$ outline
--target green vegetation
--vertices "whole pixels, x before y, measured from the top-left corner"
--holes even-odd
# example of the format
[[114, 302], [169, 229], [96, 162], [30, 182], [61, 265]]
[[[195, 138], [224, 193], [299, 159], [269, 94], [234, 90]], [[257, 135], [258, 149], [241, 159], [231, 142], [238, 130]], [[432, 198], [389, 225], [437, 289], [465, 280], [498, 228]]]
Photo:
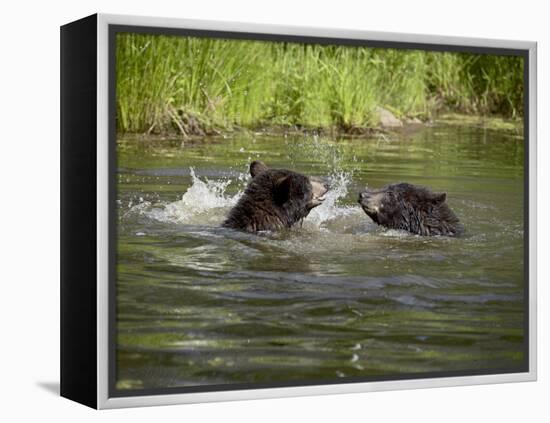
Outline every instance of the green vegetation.
[[488, 116], [470, 115], [450, 113], [445, 113], [437, 116], [437, 124], [453, 125], [475, 127], [481, 127], [486, 129], [495, 130], [511, 134], [515, 134], [523, 140], [523, 121], [518, 119], [503, 119], [502, 117]]
[[518, 57], [446, 53], [358, 47], [326, 46], [284, 43], [131, 34], [118, 34], [116, 55], [117, 99], [117, 128], [119, 132], [150, 133], [178, 132], [185, 136], [232, 130], [240, 127], [253, 128], [268, 126], [294, 126], [310, 128], [335, 128], [345, 131], [378, 126], [377, 107], [387, 108], [400, 118], [408, 117], [429, 118], [440, 110], [483, 115], [494, 114], [510, 118], [522, 117], [523, 93], [522, 59]]

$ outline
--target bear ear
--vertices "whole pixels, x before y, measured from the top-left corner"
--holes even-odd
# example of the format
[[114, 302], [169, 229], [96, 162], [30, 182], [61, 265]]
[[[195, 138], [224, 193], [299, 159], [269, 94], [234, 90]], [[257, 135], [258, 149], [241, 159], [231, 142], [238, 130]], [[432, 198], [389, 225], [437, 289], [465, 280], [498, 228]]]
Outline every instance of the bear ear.
[[274, 200], [276, 204], [281, 205], [288, 201], [290, 195], [292, 179], [289, 175], [280, 179], [275, 182], [274, 191], [273, 189]]
[[432, 198], [433, 203], [438, 204], [442, 204], [446, 199], [446, 193], [436, 193], [432, 196], [431, 200]]
[[263, 162], [259, 161], [255, 161], [250, 164], [250, 173], [252, 177], [254, 177], [260, 173], [265, 171], [269, 169], [268, 168]]

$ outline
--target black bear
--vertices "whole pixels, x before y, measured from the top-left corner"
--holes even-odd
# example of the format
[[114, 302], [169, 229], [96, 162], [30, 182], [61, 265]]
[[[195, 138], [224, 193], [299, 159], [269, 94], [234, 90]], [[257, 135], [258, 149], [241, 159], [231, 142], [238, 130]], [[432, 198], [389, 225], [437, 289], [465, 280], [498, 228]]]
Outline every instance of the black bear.
[[366, 213], [375, 223], [389, 228], [406, 230], [413, 233], [426, 236], [435, 235], [455, 236], [460, 234], [464, 231], [464, 227], [456, 216], [446, 203], [446, 193], [435, 193], [426, 188], [406, 183], [397, 183], [388, 185], [379, 190], [367, 189], [359, 193], [358, 202]]
[[255, 160], [250, 166], [250, 173], [252, 177], [239, 201], [230, 211], [222, 226], [248, 232], [267, 231], [274, 231], [291, 227], [306, 217], [312, 209], [322, 203], [328, 190], [328, 186], [319, 179], [305, 176], [299, 173], [284, 169], [270, 169], [263, 163]]

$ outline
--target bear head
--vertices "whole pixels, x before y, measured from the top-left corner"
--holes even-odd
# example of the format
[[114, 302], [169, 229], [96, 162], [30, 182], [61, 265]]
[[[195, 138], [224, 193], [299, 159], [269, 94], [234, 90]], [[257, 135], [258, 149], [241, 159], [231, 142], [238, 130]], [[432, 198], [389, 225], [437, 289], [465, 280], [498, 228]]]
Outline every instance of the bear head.
[[250, 173], [252, 178], [248, 184], [242, 196], [230, 212], [222, 226], [250, 232], [263, 231], [273, 231], [285, 228], [289, 228], [306, 217], [313, 208], [319, 206], [324, 200], [329, 186], [319, 178], [309, 177], [299, 173], [284, 169], [270, 169], [262, 161], [254, 161], [250, 166]]
[[389, 228], [406, 230], [419, 235], [438, 235], [455, 236], [460, 234], [464, 229], [456, 216], [446, 203], [446, 193], [435, 193], [426, 188], [406, 183], [398, 183], [388, 185], [380, 189], [367, 189], [359, 193], [358, 201], [365, 212], [375, 223]]

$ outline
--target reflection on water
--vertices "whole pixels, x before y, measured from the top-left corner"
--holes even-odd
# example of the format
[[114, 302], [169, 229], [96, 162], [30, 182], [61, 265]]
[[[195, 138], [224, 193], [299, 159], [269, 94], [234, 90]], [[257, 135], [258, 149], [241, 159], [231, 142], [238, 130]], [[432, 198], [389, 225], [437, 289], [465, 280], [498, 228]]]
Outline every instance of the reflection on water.
[[[117, 358], [117, 388], [122, 389], [172, 387], [233, 383], [310, 381], [362, 376], [394, 376], [408, 373], [492, 369], [515, 369], [523, 363], [523, 141], [506, 133], [466, 127], [434, 127], [406, 136], [336, 140], [310, 136], [274, 137], [262, 135], [210, 140], [182, 145], [180, 141], [120, 140], [118, 148]], [[301, 226], [281, 233], [252, 235], [218, 227], [246, 186], [248, 163], [259, 158], [272, 167], [284, 167], [311, 175], [330, 177], [332, 190], [324, 204], [313, 210]], [[356, 204], [357, 192], [367, 185], [375, 187], [400, 181], [429, 186], [437, 191], [447, 191], [448, 202], [467, 229], [461, 238], [421, 237], [376, 226]]]

